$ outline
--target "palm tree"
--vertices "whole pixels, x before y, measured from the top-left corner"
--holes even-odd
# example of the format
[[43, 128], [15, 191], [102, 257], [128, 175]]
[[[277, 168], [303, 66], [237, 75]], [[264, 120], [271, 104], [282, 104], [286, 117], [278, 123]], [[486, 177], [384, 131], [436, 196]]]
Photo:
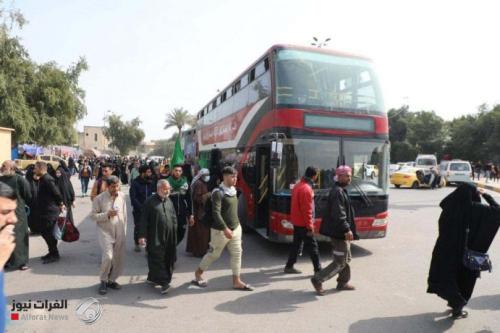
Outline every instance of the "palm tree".
[[164, 129], [167, 129], [171, 127], [175, 127], [178, 129], [179, 133], [180, 134], [183, 127], [187, 125], [191, 125], [193, 116], [189, 114], [189, 112], [181, 107], [179, 108], [175, 108], [169, 112], [166, 116], [165, 125]]

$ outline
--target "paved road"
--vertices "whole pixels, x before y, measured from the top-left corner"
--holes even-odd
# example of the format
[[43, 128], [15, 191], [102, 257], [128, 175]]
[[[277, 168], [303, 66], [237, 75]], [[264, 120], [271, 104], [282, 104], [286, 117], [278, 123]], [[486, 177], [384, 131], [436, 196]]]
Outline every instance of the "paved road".
[[[200, 260], [184, 254], [185, 243], [179, 246], [180, 255], [171, 290], [167, 296], [160, 296], [159, 291], [144, 283], [148, 271], [144, 254], [133, 252], [131, 213], [129, 222], [126, 267], [124, 274], [119, 280], [125, 287], [120, 291], [110, 291], [104, 298], [96, 294], [100, 256], [94, 224], [86, 217], [91, 208], [89, 198], [78, 198], [75, 215], [81, 234], [81, 240], [73, 244], [63, 243], [60, 247], [61, 261], [50, 265], [42, 265], [39, 257], [47, 252], [43, 241], [38, 235], [30, 238], [30, 270], [25, 272], [15, 271], [6, 273], [6, 291], [10, 298], [7, 302], [68, 299], [68, 310], [52, 310], [52, 314], [67, 315], [69, 320], [12, 321], [8, 331], [66, 331], [78, 332], [119, 330], [123, 332], [155, 331], [186, 332], [191, 331], [286, 332], [311, 331], [349, 332], [500, 332], [500, 274], [497, 270], [478, 281], [474, 295], [469, 305], [470, 315], [468, 319], [454, 322], [447, 318], [445, 303], [436, 296], [425, 293], [430, 256], [437, 232], [438, 202], [453, 189], [434, 190], [391, 190], [391, 216], [388, 236], [384, 239], [359, 241], [353, 248], [352, 281], [358, 288], [352, 292], [330, 292], [324, 297], [316, 297], [309, 282], [312, 265], [307, 257], [302, 257], [297, 267], [306, 273], [299, 276], [283, 275], [282, 268], [287, 256], [287, 246], [269, 243], [253, 233], [244, 236], [243, 279], [257, 288], [254, 292], [231, 291], [229, 259], [226, 253], [206, 274], [210, 286], [203, 290], [188, 285]], [[88, 327], [76, 318], [75, 309], [81, 300], [87, 297], [96, 297], [103, 306], [102, 317], [94, 324]], [[500, 242], [498, 236], [490, 251], [494, 264], [500, 265]], [[329, 259], [328, 246], [322, 246], [322, 258], [325, 265]], [[43, 310], [30, 310], [30, 314], [48, 314]], [[325, 287], [335, 287], [335, 281], [330, 281]]]

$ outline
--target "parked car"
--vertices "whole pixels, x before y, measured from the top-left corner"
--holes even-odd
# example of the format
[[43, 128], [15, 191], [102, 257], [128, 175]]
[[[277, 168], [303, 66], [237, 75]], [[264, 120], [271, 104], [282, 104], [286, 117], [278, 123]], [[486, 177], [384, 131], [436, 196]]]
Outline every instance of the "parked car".
[[428, 169], [433, 168], [431, 167], [437, 168], [438, 164], [437, 163], [437, 159], [435, 155], [431, 155], [427, 154], [428, 155], [423, 154], [419, 154], [416, 159], [415, 162], [415, 167], [424, 169]]
[[458, 160], [442, 161], [439, 169], [441, 177], [443, 177], [447, 185], [451, 183], [455, 183], [472, 182], [472, 168], [470, 162], [456, 159]]
[[[405, 167], [401, 169], [393, 173], [393, 174], [390, 178], [390, 183], [394, 185], [397, 188], [404, 187], [415, 188], [413, 189], [422, 188], [430, 188], [435, 176], [431, 172], [429, 169], [418, 168], [414, 167]], [[444, 186], [444, 182], [442, 176], [438, 186], [440, 187]]]
[[398, 164], [390, 164], [389, 167], [389, 176], [392, 176], [393, 173], [401, 169], [403, 167]]
[[366, 164], [365, 167], [365, 177], [373, 179], [377, 177], [378, 175], [378, 168], [376, 165]]
[[53, 155], [39, 155], [32, 159], [16, 159], [15, 162], [17, 167], [22, 170], [25, 170], [28, 166], [33, 165], [38, 161], [43, 161], [47, 163], [52, 165], [54, 169], [57, 169], [60, 163], [63, 159], [57, 156]]

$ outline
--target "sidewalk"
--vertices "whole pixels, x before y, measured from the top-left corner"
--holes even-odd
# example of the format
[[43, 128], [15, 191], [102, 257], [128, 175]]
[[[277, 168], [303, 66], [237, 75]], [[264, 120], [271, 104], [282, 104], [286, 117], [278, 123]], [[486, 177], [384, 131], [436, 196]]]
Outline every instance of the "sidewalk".
[[484, 180], [475, 181], [474, 182], [478, 187], [492, 191], [500, 193], [500, 182], [490, 181], [489, 180], [486, 184]]

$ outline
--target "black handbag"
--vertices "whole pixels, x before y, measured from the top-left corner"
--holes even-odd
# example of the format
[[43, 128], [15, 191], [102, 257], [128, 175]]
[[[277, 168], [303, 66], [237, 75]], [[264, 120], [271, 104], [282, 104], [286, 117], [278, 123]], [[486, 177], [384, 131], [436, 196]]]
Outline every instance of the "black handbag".
[[483, 271], [489, 271], [491, 274], [492, 268], [492, 264], [488, 254], [477, 251], [472, 250], [468, 248], [468, 243], [469, 229], [468, 226], [466, 230], [465, 245], [463, 260], [463, 263], [465, 267], [472, 271], [480, 272]]

